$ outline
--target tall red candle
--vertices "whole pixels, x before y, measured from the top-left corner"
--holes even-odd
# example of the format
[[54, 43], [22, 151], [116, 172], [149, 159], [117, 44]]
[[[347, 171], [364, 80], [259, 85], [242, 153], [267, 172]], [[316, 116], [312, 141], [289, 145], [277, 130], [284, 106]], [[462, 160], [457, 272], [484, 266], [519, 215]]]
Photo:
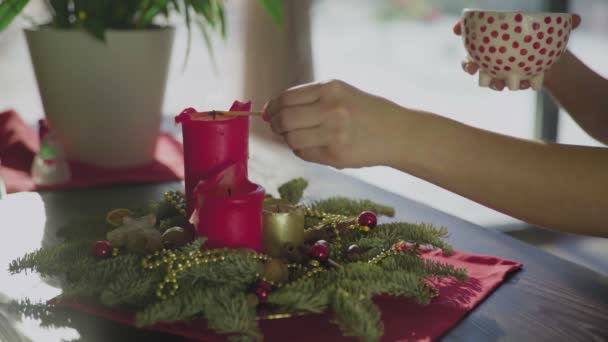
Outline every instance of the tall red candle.
[[230, 165], [210, 175], [206, 179], [199, 182], [194, 191], [194, 196], [196, 200], [196, 208], [190, 220], [196, 228], [195, 236], [203, 236], [207, 238], [205, 247], [212, 248], [249, 248], [262, 252], [262, 210], [265, 192], [262, 187], [249, 181], [246, 177], [242, 177], [248, 167], [244, 164], [239, 162]]
[[[181, 123], [182, 127], [184, 152], [186, 206], [188, 217], [192, 214], [194, 207], [193, 189], [202, 180], [233, 163], [240, 163], [247, 165], [248, 154], [249, 118], [245, 116], [230, 117], [221, 115], [197, 115], [195, 120], [193, 116], [197, 111], [189, 107], [175, 118], [176, 123]], [[249, 111], [251, 106], [250, 102], [242, 103], [235, 101], [230, 110]], [[247, 169], [246, 166], [243, 170], [243, 178], [247, 178]]]

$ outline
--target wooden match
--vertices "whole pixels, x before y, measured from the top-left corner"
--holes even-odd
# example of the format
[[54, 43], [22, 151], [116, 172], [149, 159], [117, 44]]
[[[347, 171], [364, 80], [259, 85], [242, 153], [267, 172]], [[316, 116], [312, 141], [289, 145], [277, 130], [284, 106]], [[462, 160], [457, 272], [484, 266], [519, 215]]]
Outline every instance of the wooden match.
[[215, 112], [222, 115], [231, 116], [259, 116], [263, 115], [263, 112], [249, 111], [217, 111]]

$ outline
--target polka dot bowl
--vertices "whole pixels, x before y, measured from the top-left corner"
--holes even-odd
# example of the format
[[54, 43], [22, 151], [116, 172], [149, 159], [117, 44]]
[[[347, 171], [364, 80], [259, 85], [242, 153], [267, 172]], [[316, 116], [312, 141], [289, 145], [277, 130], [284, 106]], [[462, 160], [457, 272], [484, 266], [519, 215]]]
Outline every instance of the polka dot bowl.
[[521, 80], [528, 80], [532, 88], [536, 90], [542, 88], [544, 72], [550, 68], [559, 58], [566, 48], [572, 27], [572, 15], [565, 13], [534, 13], [473, 10], [465, 9], [461, 18], [462, 36], [470, 60], [475, 62], [480, 66], [479, 79], [479, 85], [483, 87], [489, 86], [492, 79], [504, 80], [510, 90], [518, 90]]

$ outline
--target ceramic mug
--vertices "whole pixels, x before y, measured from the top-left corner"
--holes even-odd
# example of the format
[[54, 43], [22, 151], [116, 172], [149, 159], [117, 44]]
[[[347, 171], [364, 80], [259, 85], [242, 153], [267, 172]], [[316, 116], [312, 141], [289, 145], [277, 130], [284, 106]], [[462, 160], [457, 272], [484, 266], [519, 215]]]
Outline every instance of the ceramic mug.
[[462, 38], [470, 60], [479, 65], [479, 86], [488, 87], [493, 79], [504, 80], [509, 89], [518, 90], [522, 80], [529, 80], [532, 89], [538, 90], [542, 88], [544, 74], [560, 57], [566, 48], [572, 28], [572, 14], [564, 13], [543, 13], [492, 11], [465, 9], [461, 18]]

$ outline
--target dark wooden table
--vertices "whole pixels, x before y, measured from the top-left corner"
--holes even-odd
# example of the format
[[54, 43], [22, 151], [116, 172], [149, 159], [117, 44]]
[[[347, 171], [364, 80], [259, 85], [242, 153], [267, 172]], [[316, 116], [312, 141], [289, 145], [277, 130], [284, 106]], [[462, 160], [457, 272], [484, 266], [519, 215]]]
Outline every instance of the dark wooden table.
[[[497, 340], [534, 341], [608, 341], [608, 278], [513, 239], [446, 214], [408, 198], [404, 198], [382, 190], [328, 168], [302, 162], [281, 148], [252, 140], [250, 170], [252, 179], [271, 190], [292, 177], [303, 176], [310, 181], [306, 196], [325, 197], [338, 194], [351, 197], [366, 198], [394, 206], [397, 211], [396, 219], [417, 222], [427, 222], [447, 227], [452, 235], [447, 239], [455, 248], [466, 252], [494, 255], [523, 262], [525, 268], [513, 276], [443, 338], [447, 341], [493, 341]], [[173, 183], [117, 186], [71, 191], [56, 191], [13, 194], [0, 202], [0, 261], [5, 263], [0, 272], [0, 302], [27, 297], [37, 300], [46, 300], [60, 293], [55, 281], [41, 278], [35, 274], [11, 276], [6, 269], [9, 261], [43, 245], [56, 243], [55, 232], [60, 225], [70, 220], [93, 215], [104, 215], [111, 208], [135, 206], [151, 199], [158, 199], [165, 190], [182, 189], [182, 183]], [[73, 340], [94, 341], [182, 341], [172, 336], [143, 331], [87, 316], [76, 317], [73, 328], [40, 328], [37, 321], [13, 316], [0, 310], [0, 341], [52, 341]]]

